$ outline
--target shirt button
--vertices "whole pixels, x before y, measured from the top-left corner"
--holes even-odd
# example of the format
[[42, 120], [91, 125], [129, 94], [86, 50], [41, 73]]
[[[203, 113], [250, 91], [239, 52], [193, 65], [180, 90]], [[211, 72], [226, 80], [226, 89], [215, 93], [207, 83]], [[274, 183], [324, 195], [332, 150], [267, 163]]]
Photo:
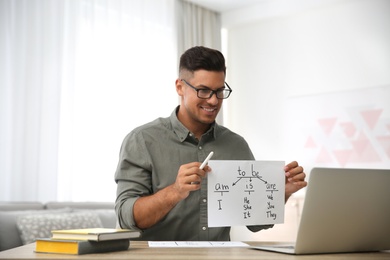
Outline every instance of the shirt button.
[[202, 150], [202, 146], [199, 146], [199, 150]]
[[203, 199], [203, 202], [206, 203], [207, 201], [207, 199]]
[[202, 230], [206, 230], [207, 228], [206, 227], [202, 227]]

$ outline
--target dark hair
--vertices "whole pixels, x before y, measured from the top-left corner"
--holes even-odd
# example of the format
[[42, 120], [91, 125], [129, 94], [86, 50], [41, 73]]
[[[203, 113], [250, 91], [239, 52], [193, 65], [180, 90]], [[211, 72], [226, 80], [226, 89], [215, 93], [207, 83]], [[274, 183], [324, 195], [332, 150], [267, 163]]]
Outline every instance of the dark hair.
[[197, 46], [189, 49], [182, 54], [180, 60], [179, 69], [179, 73], [183, 70], [190, 71], [192, 73], [198, 70], [202, 70], [224, 72], [226, 75], [226, 69], [225, 60], [223, 55], [220, 51], [213, 49], [201, 46]]

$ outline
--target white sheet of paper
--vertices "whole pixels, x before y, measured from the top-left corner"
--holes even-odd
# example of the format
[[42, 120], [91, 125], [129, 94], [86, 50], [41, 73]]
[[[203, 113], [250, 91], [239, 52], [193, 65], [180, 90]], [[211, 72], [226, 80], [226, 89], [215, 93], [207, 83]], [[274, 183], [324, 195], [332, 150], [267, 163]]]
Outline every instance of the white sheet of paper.
[[239, 241], [235, 242], [233, 242], [229, 241], [225, 242], [205, 241], [148, 241], [149, 247], [249, 247], [249, 245]]
[[212, 170], [207, 176], [208, 188], [208, 227], [214, 227], [231, 226], [275, 224], [284, 222], [284, 204], [285, 184], [284, 161], [238, 161], [216, 160], [210, 160], [208, 164]]

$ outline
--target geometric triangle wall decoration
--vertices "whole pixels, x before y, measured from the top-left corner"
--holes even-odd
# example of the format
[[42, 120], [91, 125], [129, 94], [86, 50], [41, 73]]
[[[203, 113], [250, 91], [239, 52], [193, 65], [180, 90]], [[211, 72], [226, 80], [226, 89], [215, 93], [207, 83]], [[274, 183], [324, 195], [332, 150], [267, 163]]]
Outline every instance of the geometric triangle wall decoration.
[[380, 116], [383, 111], [383, 109], [372, 109], [374, 110], [370, 110], [360, 111], [361, 115], [366, 123], [369, 127], [370, 129], [374, 129], [377, 122]]
[[334, 127], [337, 120], [337, 118], [335, 117], [331, 118], [322, 118], [318, 119], [318, 122], [322, 130], [326, 135], [330, 135]]
[[383, 149], [385, 154], [386, 154], [389, 159], [390, 159], [390, 135], [386, 136], [378, 136], [377, 139], [379, 143], [379, 145], [381, 145]]

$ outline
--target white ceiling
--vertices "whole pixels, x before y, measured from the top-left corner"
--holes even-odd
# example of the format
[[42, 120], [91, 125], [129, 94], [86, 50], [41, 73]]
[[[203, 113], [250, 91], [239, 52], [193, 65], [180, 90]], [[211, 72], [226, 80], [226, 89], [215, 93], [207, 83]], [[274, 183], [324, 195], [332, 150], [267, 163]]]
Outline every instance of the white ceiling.
[[[221, 13], [221, 17], [222, 27], [227, 28], [239, 24], [245, 23], [277, 16], [287, 15], [299, 12], [312, 8], [317, 8], [329, 5], [342, 1], [348, 1], [346, 0], [184, 0], [214, 11]], [[348, 0], [353, 1], [355, 0]]]
[[216, 11], [221, 13], [238, 9], [263, 2], [269, 0], [186, 0], [188, 1], [211, 10]]

